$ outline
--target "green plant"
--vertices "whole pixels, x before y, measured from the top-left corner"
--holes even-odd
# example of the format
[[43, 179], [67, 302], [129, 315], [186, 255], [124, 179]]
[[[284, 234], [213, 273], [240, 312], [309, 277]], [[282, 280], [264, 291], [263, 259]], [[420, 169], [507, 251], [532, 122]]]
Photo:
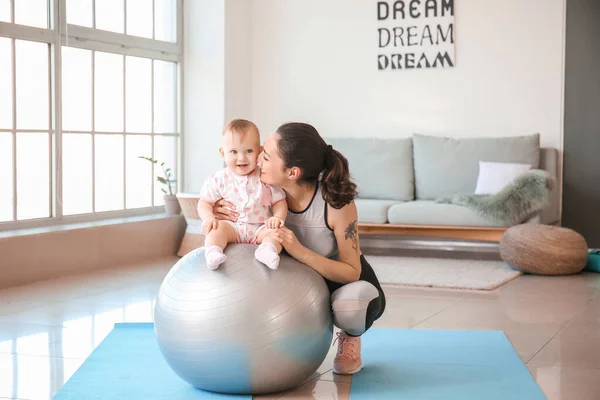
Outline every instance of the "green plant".
[[[164, 176], [157, 176], [157, 181], [164, 185], [168, 189], [168, 193], [164, 188], [161, 188], [161, 191], [166, 194], [173, 195], [172, 185], [177, 182], [174, 178], [170, 168], [165, 168], [165, 162], [160, 162], [160, 166], [163, 172]], [[150, 157], [140, 156], [138, 157], [145, 160], [158, 165], [159, 161]]]

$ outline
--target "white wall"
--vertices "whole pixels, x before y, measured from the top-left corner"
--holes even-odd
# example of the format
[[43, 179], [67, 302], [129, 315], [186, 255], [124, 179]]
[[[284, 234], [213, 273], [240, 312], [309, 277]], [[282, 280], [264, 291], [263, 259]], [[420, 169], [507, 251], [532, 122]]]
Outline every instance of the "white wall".
[[184, 126], [183, 151], [184, 179], [182, 190], [190, 192], [199, 192], [208, 171], [214, 170], [220, 166], [220, 156], [218, 151], [224, 118], [225, 92], [225, 60], [224, 43], [225, 9], [223, 0], [185, 0], [183, 5], [184, 9], [184, 54], [183, 67], [184, 71], [183, 86], [184, 107], [183, 122]]
[[252, 100], [252, 116], [265, 135], [284, 121], [297, 120], [313, 123], [324, 136], [372, 136], [381, 137], [408, 136], [415, 132], [463, 137], [476, 136], [506, 136], [541, 133], [542, 145], [562, 148], [562, 106], [564, 10], [565, 0], [509, 0], [501, 1], [455, 0], [455, 68], [377, 71], [378, 38], [377, 30], [382, 24], [377, 22], [376, 1], [318, 0], [252, 0]]
[[252, 1], [241, 0], [225, 0], [225, 122], [235, 118], [252, 119], [251, 99], [252, 95], [252, 62], [251, 45], [252, 21], [250, 17], [252, 12]]
[[208, 175], [222, 165], [218, 151], [223, 123], [234, 117], [250, 118], [257, 123], [264, 137], [283, 122], [292, 120], [311, 122], [324, 136], [403, 137], [416, 132], [460, 137], [521, 135], [540, 132], [543, 145], [562, 149], [562, 128], [563, 46], [565, 0], [507, 0], [500, 2], [473, 0], [455, 0], [455, 68], [377, 71], [378, 41], [376, 0], [184, 0], [185, 27], [184, 32], [184, 145], [185, 191], [197, 192]]
[[252, 119], [251, 111], [251, 22], [251, 1], [231, 0], [184, 0], [184, 138], [183, 147], [184, 173], [183, 192], [199, 192], [203, 182], [210, 174], [222, 166], [222, 160], [218, 152], [221, 142], [221, 133], [225, 122], [233, 118], [243, 118]]

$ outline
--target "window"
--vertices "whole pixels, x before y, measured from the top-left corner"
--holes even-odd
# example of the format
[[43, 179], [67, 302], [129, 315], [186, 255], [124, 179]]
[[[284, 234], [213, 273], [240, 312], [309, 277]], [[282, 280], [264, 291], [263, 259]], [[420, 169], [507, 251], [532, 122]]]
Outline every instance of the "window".
[[0, 179], [5, 187], [0, 193], [0, 230], [146, 213], [162, 212], [163, 197], [156, 179], [160, 167], [140, 158], [146, 156], [164, 161], [178, 176], [181, 127], [179, 119], [181, 62], [181, 0], [0, 0]]

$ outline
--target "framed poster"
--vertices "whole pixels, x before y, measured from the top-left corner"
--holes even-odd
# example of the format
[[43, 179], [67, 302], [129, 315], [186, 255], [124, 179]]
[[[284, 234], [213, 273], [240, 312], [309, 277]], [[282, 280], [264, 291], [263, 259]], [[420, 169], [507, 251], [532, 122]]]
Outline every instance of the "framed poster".
[[377, 1], [378, 36], [378, 70], [398, 70], [420, 68], [443, 68], [454, 67], [455, 63], [454, 38], [455, 31], [454, 18], [454, 0], [398, 0], [394, 1]]

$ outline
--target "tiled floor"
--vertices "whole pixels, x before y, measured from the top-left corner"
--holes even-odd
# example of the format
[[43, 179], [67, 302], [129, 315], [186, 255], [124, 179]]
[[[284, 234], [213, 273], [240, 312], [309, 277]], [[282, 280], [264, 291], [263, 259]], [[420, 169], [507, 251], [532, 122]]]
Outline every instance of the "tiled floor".
[[[387, 311], [375, 326], [380, 327], [432, 329], [487, 329], [504, 331], [548, 398], [552, 400], [600, 400], [600, 274], [580, 274], [567, 277], [523, 276], [490, 293], [479, 293], [442, 290], [385, 287], [388, 300]], [[177, 258], [157, 260], [155, 263], [102, 271], [0, 291], [0, 398], [49, 399], [58, 391], [109, 332], [115, 322], [152, 321], [153, 298], [165, 274]], [[351, 379], [331, 374], [334, 347], [325, 362], [311, 380], [293, 392], [264, 398], [307, 399], [348, 399]]]

